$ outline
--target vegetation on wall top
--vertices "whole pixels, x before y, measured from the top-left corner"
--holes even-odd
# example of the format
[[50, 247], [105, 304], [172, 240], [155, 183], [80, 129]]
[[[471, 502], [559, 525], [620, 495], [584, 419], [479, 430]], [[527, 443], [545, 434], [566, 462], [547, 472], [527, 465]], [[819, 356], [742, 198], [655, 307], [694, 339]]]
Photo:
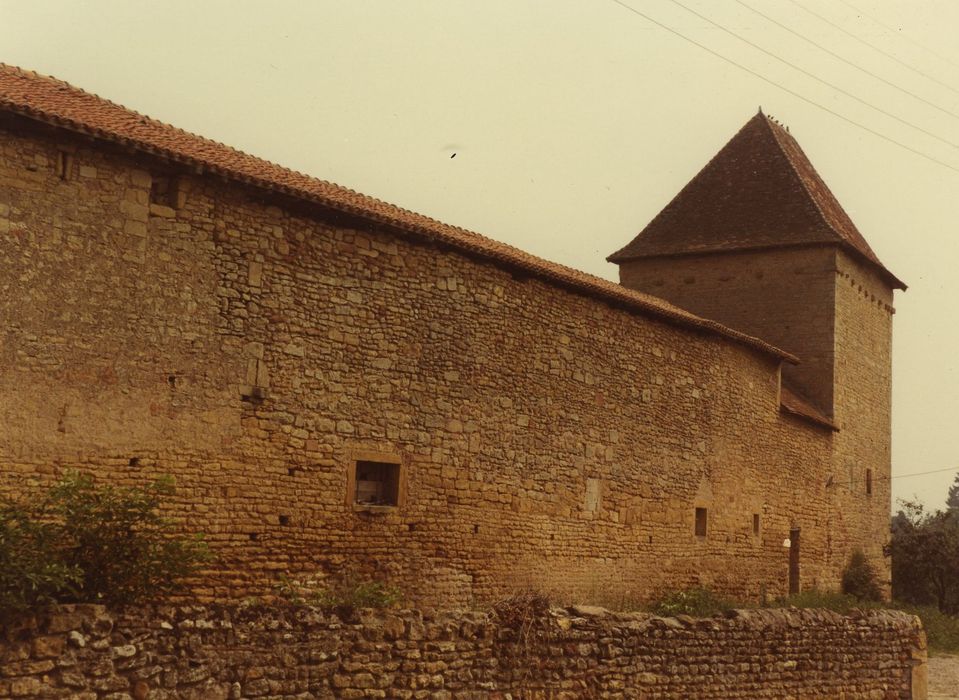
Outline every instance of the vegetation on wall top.
[[61, 602], [86, 602], [121, 605], [155, 598], [178, 591], [184, 579], [194, 573], [211, 557], [201, 536], [185, 537], [179, 534], [174, 522], [159, 513], [162, 503], [175, 493], [172, 478], [162, 478], [141, 487], [120, 487], [98, 484], [89, 476], [72, 473], [36, 496], [16, 500], [0, 498], [0, 613], [17, 612], [38, 605]]

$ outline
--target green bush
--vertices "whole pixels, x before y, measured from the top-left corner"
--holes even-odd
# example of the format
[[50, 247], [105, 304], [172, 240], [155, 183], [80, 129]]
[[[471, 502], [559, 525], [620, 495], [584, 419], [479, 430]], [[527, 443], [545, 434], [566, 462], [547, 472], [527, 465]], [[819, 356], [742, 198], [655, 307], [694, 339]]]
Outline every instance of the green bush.
[[58, 557], [59, 528], [50, 523], [35, 519], [28, 510], [19, 504], [3, 500], [0, 504], [0, 613], [20, 612], [34, 606], [55, 602], [60, 597], [74, 593], [81, 580], [81, 570], [64, 562]]
[[697, 587], [683, 590], [666, 592], [662, 595], [652, 604], [651, 609], [655, 614], [662, 616], [672, 616], [683, 614], [695, 617], [706, 617], [723, 613], [735, 607], [732, 602], [719, 596], [707, 588]]
[[883, 600], [876, 572], [862, 551], [857, 549], [852, 554], [842, 576], [841, 589], [844, 594], [850, 595], [860, 600], [875, 601]]
[[184, 578], [194, 573], [210, 556], [201, 537], [185, 538], [175, 535], [174, 523], [157, 513], [162, 501], [173, 494], [173, 480], [161, 479], [142, 487], [124, 488], [96, 484], [90, 477], [71, 473], [40, 496], [20, 502], [5, 500], [0, 507], [0, 609], [17, 610], [46, 602], [96, 602], [114, 605], [132, 603], [174, 592], [179, 589]]

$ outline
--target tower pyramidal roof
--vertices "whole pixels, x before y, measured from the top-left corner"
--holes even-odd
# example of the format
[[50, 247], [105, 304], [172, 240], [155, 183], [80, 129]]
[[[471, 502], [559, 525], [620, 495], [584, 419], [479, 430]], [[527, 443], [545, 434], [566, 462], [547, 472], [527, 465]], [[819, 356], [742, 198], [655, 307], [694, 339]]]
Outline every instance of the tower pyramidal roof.
[[759, 111], [639, 234], [626, 246], [608, 257], [609, 262], [619, 263], [638, 258], [808, 245], [837, 245], [873, 267], [895, 288], [906, 289], [906, 285], [886, 269], [817, 172], [797, 142], [784, 127]]

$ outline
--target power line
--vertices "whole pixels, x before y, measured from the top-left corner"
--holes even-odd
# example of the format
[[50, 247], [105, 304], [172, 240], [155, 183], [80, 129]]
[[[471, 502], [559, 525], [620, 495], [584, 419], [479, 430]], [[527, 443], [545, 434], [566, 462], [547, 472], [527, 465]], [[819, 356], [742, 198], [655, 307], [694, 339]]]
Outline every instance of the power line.
[[952, 467], [948, 468], [928, 471], [916, 473], [896, 475], [891, 476], [890, 479], [908, 478], [909, 477], [920, 476], [932, 474], [950, 472], [959, 472], [959, 467]]
[[954, 143], [926, 129], [916, 125], [869, 102], [822, 78], [754, 43], [708, 17], [687, 6], [678, 0], [668, 0], [733, 37], [760, 51], [776, 60], [870, 108], [905, 125], [948, 145], [953, 148], [959, 149], [959, 144]]
[[959, 173], [959, 168], [953, 166], [946, 162], [917, 150], [837, 112], [795, 91], [788, 88], [702, 44], [632, 7], [621, 0], [611, 0], [616, 4], [658, 26], [720, 59], [789, 94], [877, 137], [932, 162]]
[[959, 95], [959, 90], [914, 67], [891, 54], [850, 32], [827, 18], [804, 6], [796, 0], [789, 0], [789, 2], [840, 31], [856, 41], [874, 50], [914, 72], [939, 85]]
[[834, 51], [773, 18], [748, 4], [742, 0], [734, 0], [734, 1], [770, 22], [825, 52], [846, 64], [901, 92], [943, 113], [953, 117], [959, 119], [959, 114], [946, 109], [931, 101], [926, 99], [919, 95], [890, 81], [875, 73], [851, 61]]
[[887, 25], [876, 18], [864, 12], [855, 6], [845, 0], [840, 0], [840, 2], [859, 14], [869, 19], [876, 24], [882, 27], [894, 35], [924, 50], [943, 61], [959, 68], [959, 64], [945, 56], [942, 55], [921, 43], [914, 40], [894, 28]]

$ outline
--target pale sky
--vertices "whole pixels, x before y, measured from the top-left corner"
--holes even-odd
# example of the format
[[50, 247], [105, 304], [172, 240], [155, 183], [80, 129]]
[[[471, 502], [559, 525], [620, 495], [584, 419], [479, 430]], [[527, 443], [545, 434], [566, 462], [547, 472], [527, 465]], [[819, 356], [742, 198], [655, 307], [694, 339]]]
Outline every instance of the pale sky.
[[[959, 296], [959, 247], [954, 240], [959, 212], [959, 3], [954, 0], [701, 0], [621, 0], [634, 9], [787, 89], [954, 168], [937, 165], [749, 74], [610, 0], [382, 0], [250, 1], [0, 0], [0, 61], [49, 74], [143, 113], [268, 159], [523, 248], [536, 254], [616, 281], [616, 268], [604, 258], [630, 240], [760, 107], [787, 125], [885, 265], [910, 287], [897, 295], [894, 325], [893, 477], [959, 466], [955, 302]], [[893, 479], [893, 498], [916, 496], [931, 506], [941, 506], [954, 472]], [[747, 4], [900, 89], [850, 66], [749, 10]], [[803, 70], [805, 75], [687, 11], [681, 4]], [[919, 128], [912, 128], [817, 80], [811, 74]]]

